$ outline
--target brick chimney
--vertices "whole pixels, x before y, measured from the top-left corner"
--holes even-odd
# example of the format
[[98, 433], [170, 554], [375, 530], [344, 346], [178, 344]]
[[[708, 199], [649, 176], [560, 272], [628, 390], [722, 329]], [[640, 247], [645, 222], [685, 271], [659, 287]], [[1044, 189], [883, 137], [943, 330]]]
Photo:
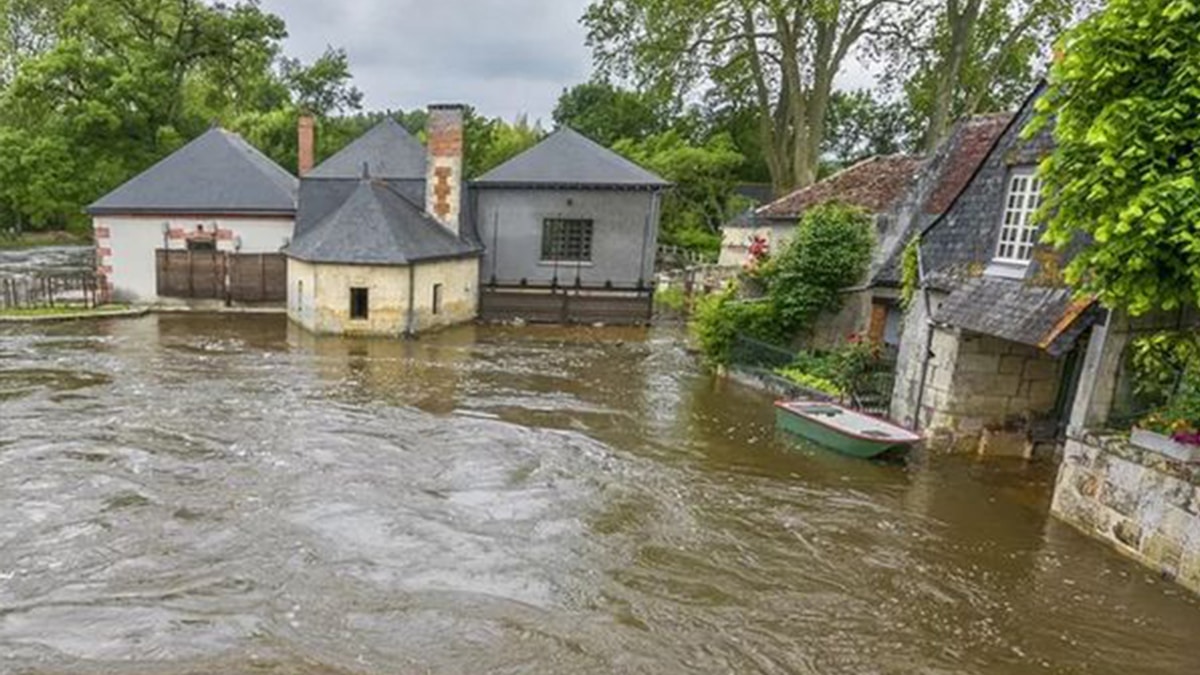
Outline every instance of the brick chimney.
[[297, 128], [298, 136], [298, 176], [303, 177], [313, 169], [315, 161], [315, 144], [314, 131], [315, 123], [312, 115], [305, 113], [299, 117]]
[[462, 189], [464, 130], [464, 106], [456, 104], [429, 105], [426, 134], [427, 140], [426, 211], [453, 232], [459, 235], [460, 204]]

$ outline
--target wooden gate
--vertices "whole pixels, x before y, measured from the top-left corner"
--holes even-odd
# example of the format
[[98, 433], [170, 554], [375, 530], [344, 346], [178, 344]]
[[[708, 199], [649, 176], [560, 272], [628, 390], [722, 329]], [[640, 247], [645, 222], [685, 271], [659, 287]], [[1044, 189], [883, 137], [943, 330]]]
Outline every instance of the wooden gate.
[[157, 294], [161, 297], [221, 300], [226, 302], [275, 303], [286, 301], [286, 258], [281, 254], [237, 254], [214, 251], [174, 251], [156, 250], [157, 260]]

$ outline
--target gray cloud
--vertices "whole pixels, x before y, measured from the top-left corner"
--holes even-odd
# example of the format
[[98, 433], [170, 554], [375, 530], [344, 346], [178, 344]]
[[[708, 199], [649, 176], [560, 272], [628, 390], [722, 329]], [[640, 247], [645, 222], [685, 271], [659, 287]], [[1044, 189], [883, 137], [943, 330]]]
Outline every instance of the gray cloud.
[[585, 31], [578, 21], [588, 0], [263, 0], [262, 7], [286, 19], [290, 36], [285, 47], [289, 55], [311, 61], [329, 45], [347, 49], [357, 85], [365, 94], [365, 106], [372, 109], [422, 107], [431, 102], [463, 102], [473, 105], [483, 114], [510, 119], [521, 112], [547, 121], [561, 89], [587, 79], [591, 71], [590, 53], [584, 44]]

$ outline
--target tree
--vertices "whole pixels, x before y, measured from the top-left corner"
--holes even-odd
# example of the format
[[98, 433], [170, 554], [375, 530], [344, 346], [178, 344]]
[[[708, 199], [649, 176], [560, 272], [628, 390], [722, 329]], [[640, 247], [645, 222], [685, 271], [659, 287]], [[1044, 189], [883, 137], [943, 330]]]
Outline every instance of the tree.
[[837, 91], [831, 96], [825, 141], [823, 145], [823, 156], [840, 168], [871, 156], [895, 154], [909, 150], [914, 123], [910, 112], [902, 102], [881, 100], [868, 90], [858, 90], [850, 92]]
[[786, 3], [770, 0], [593, 0], [582, 20], [589, 31], [588, 41], [604, 74], [634, 78], [648, 90], [669, 93], [678, 99], [711, 86], [726, 101], [753, 101], [762, 146], [775, 190], [780, 193], [809, 184], [816, 178], [832, 85], [846, 58], [863, 38], [879, 32], [904, 0], [832, 0]]
[[720, 247], [719, 228], [747, 206], [735, 193], [737, 169], [744, 163], [744, 157], [737, 151], [729, 135], [715, 135], [702, 145], [689, 143], [679, 132], [671, 130], [639, 142], [627, 139], [618, 142], [613, 149], [675, 184], [675, 188], [664, 196], [661, 217], [663, 242], [713, 252]]
[[1046, 196], [1040, 215], [1047, 220], [1046, 240], [1060, 248], [1079, 241], [1083, 247], [1066, 268], [1066, 279], [1083, 293], [1094, 295], [1108, 307], [1125, 309], [1133, 314], [1200, 306], [1200, 75], [1200, 7], [1190, 0], [1110, 0], [1108, 6], [1066, 34], [1059, 46], [1062, 56], [1052, 68], [1047, 93], [1038, 103], [1038, 117], [1025, 133], [1031, 135], [1053, 124], [1056, 148], [1040, 168]]
[[1044, 46], [1050, 43], [1071, 19], [1088, 10], [1091, 0], [935, 0], [941, 6], [939, 11], [909, 15], [916, 23], [909, 31], [924, 35], [903, 58], [895, 62], [896, 69], [906, 74], [905, 88], [912, 108], [926, 120], [921, 149], [930, 153], [943, 140], [954, 120], [980, 112], [1003, 110], [1020, 100], [1032, 86], [1040, 69], [1039, 58], [1046, 56]]
[[545, 137], [545, 132], [539, 124], [530, 124], [526, 115], [519, 115], [511, 124], [497, 118], [488, 122], [486, 136], [481, 135], [474, 147], [468, 142], [466, 163], [468, 167], [467, 175], [474, 178], [496, 167], [535, 145]]
[[329, 47], [325, 53], [310, 65], [305, 65], [299, 59], [281, 58], [280, 65], [282, 79], [289, 89], [296, 104], [302, 109], [319, 116], [328, 116], [335, 112], [339, 113], [361, 109], [363, 93], [350, 84], [351, 77], [347, 52]]
[[642, 140], [651, 135], [665, 130], [672, 117], [666, 107], [653, 101], [651, 96], [619, 88], [605, 81], [591, 81], [564, 90], [557, 103], [552, 116], [557, 125], [570, 127], [609, 148], [620, 139]]

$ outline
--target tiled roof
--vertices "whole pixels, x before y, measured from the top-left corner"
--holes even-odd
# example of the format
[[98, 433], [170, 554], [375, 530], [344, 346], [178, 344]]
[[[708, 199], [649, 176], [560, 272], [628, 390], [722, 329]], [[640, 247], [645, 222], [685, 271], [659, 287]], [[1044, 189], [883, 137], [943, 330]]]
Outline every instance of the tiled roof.
[[423, 145], [396, 121], [389, 117], [359, 137], [309, 172], [304, 178], [334, 178], [357, 179], [362, 176], [364, 163], [369, 166], [369, 175], [379, 179], [402, 180], [424, 179], [426, 171], [426, 151]]
[[236, 134], [219, 128], [212, 128], [148, 169], [90, 205], [86, 211], [91, 214], [208, 214], [291, 215], [296, 211], [297, 179]]
[[1076, 300], [1071, 289], [1060, 287], [1044, 287], [1031, 285], [1022, 280], [1013, 280], [991, 277], [978, 277], [962, 283], [949, 295], [935, 315], [934, 320], [971, 331], [1041, 348], [1056, 357], [1069, 350], [1074, 341], [1095, 318], [1092, 299]]
[[310, 262], [325, 263], [387, 265], [405, 265], [428, 260], [465, 257], [480, 254], [480, 247], [457, 236], [381, 180], [361, 179], [338, 206], [330, 211], [320, 222], [299, 233], [286, 251], [289, 256]]
[[1013, 113], [1005, 112], [975, 116], [959, 124], [945, 143], [946, 158], [942, 165], [935, 187], [922, 208], [926, 214], [939, 215], [947, 210], [955, 198], [967, 184], [996, 141], [1012, 120]]
[[809, 186], [795, 191], [757, 210], [757, 217], [769, 219], [797, 219], [807, 208], [833, 201], [863, 208], [872, 213], [881, 213], [888, 210], [905, 194], [920, 170], [923, 161], [921, 157], [900, 154], [870, 158], [858, 163]]
[[562, 127], [536, 145], [476, 179], [471, 184], [480, 187], [577, 187], [646, 188], [664, 188], [670, 185], [667, 181], [569, 128]]

